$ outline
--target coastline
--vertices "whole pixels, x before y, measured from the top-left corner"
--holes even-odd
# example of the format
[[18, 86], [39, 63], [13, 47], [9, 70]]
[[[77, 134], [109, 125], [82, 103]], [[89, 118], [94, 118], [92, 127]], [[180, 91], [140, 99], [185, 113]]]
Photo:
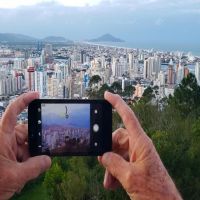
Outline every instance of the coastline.
[[164, 47], [154, 48], [147, 45], [146, 47], [144, 46], [137, 45], [138, 47], [137, 46], [136, 48], [136, 43], [132, 42], [94, 42], [80, 41], [75, 42], [75, 43], [91, 45], [98, 46], [106, 47], [117, 48], [121, 48], [131, 50], [138, 50], [136, 49], [148, 51], [153, 49], [154, 50], [158, 52], [181, 52], [185, 54], [189, 54], [189, 52], [192, 56], [199, 57], [200, 57], [200, 49], [198, 50], [189, 50], [183, 49], [181, 50], [177, 48], [171, 47]]

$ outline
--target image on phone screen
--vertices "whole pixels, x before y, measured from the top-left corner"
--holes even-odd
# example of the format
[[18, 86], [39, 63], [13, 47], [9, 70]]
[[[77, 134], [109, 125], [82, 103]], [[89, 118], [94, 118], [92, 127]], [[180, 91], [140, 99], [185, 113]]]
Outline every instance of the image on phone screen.
[[51, 155], [61, 155], [66, 152], [88, 152], [90, 147], [90, 104], [76, 104], [70, 103], [66, 104], [62, 103], [58, 104], [48, 104], [42, 103], [41, 106], [42, 133], [42, 153], [47, 153], [47, 152]]

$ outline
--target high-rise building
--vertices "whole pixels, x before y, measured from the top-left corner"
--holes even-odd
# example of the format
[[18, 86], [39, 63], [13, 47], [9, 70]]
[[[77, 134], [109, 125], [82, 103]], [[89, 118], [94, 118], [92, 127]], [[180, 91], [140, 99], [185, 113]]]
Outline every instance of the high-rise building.
[[158, 73], [160, 72], [161, 66], [161, 61], [160, 57], [156, 56], [152, 57], [150, 57], [144, 61], [144, 72], [143, 74], [145, 79], [149, 79], [156, 80], [157, 76], [158, 78]]
[[165, 84], [165, 73], [162, 71], [160, 71], [158, 75], [158, 79], [160, 84], [160, 86], [164, 86]]
[[138, 59], [134, 58], [134, 54], [130, 53], [128, 55], [129, 60], [128, 58], [129, 62], [129, 68], [128, 66], [129, 70], [128, 69], [130, 77], [131, 78], [135, 78], [137, 76], [138, 72], [139, 63]]
[[158, 73], [160, 72], [161, 66], [161, 60], [159, 56], [154, 56], [150, 63], [151, 63], [152, 71], [152, 76], [154, 80], [158, 77]]
[[43, 42], [39, 41], [37, 43], [37, 51], [41, 51], [42, 49], [42, 43]]
[[15, 92], [19, 92], [22, 91], [22, 88], [24, 84], [23, 75], [22, 73], [16, 72], [15, 75], [14, 80], [15, 78]]
[[45, 44], [45, 50], [44, 48], [45, 56], [45, 62], [48, 63], [52, 63], [53, 59], [53, 51], [52, 44]]
[[175, 78], [174, 65], [172, 59], [171, 59], [169, 63], [167, 72], [168, 76], [167, 79], [167, 84], [172, 85], [175, 83]]
[[6, 94], [5, 87], [5, 79], [2, 78], [4, 77], [0, 77], [0, 96], [5, 95]]
[[53, 51], [52, 44], [45, 44], [45, 50], [44, 48], [45, 54], [45, 56], [49, 57], [47, 56], [51, 57], [53, 55]]
[[45, 64], [45, 52], [46, 51], [42, 50], [40, 58], [40, 64], [43, 65]]
[[195, 76], [197, 80], [198, 85], [200, 85], [200, 63], [196, 63], [195, 70]]
[[34, 59], [32, 58], [30, 58], [26, 61], [28, 62], [28, 66], [33, 67], [34, 67]]
[[53, 98], [54, 96], [54, 98], [58, 97], [59, 91], [59, 79], [57, 79], [54, 75], [52, 76], [46, 76], [48, 77], [47, 80], [47, 96]]
[[184, 77], [184, 68], [181, 64], [180, 62], [177, 69], [177, 76], [176, 83], [179, 84], [180, 84], [182, 80]]
[[26, 72], [25, 73], [25, 79], [26, 89], [27, 87], [30, 91], [34, 91], [35, 89], [35, 68], [33, 67], [28, 67]]
[[47, 72], [43, 71], [41, 68], [36, 71], [35, 72], [35, 91], [38, 91], [40, 93], [40, 97], [43, 97], [47, 95]]
[[95, 75], [99, 75], [101, 78], [104, 73], [104, 69], [102, 65], [102, 59], [98, 57], [99, 58], [96, 58], [92, 61], [91, 62], [90, 74], [91, 76]]
[[150, 75], [151, 73], [148, 61], [148, 59], [146, 59], [144, 60], [144, 64], [143, 77], [145, 79], [150, 78]]
[[112, 67], [112, 75], [115, 77], [123, 77], [121, 76], [127, 72], [127, 62], [125, 58], [123, 57], [119, 57], [121, 58], [113, 58]]
[[15, 58], [14, 61], [14, 68], [17, 69], [22, 69], [24, 64], [24, 60], [23, 60], [20, 58]]
[[139, 84], [138, 83], [135, 87], [134, 97], [136, 97], [141, 98], [144, 92], [145, 88]]
[[80, 54], [81, 64], [84, 64], [86, 61], [86, 56], [85, 51], [82, 50]]
[[103, 80], [104, 78], [103, 83], [110, 84], [110, 78], [112, 75], [112, 70], [110, 65], [109, 63], [106, 67], [105, 72], [103, 78]]

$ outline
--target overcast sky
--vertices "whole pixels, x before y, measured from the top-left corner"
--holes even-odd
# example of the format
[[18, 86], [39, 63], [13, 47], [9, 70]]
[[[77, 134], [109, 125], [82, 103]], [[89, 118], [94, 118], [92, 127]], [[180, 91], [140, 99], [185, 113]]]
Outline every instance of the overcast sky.
[[200, 32], [200, 0], [0, 0], [0, 32], [10, 32], [27, 34], [32, 36], [41, 38], [50, 35], [63, 36], [69, 39], [78, 40], [93, 38], [105, 33], [110, 33], [127, 41], [131, 41], [137, 44], [147, 43], [151, 44], [162, 43], [168, 45], [185, 45], [189, 47], [194, 46], [200, 46], [200, 42], [199, 38]]

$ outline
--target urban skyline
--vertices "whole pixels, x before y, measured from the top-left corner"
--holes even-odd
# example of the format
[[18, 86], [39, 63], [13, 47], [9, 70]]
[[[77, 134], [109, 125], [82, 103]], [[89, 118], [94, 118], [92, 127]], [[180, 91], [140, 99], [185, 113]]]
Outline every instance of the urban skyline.
[[[103, 45], [80, 43], [76, 43], [64, 46], [57, 46], [54, 44], [38, 42], [31, 46], [26, 47], [13, 45], [9, 46], [4, 44], [0, 45], [0, 118], [9, 103], [13, 101], [17, 96], [24, 92], [31, 91], [38, 91], [40, 94], [40, 98], [47, 98], [61, 99], [65, 98], [76, 99], [85, 99], [90, 98], [89, 91], [99, 91], [101, 87], [106, 85], [109, 87], [117, 83], [123, 93], [128, 85], [136, 89], [129, 92], [129, 96], [122, 96], [137, 102], [142, 96], [145, 90], [150, 86], [154, 91], [153, 105], [158, 102], [162, 108], [162, 99], [173, 94], [175, 89], [185, 76], [191, 73], [195, 74], [198, 84], [200, 84], [200, 57], [192, 55], [191, 53], [185, 53], [180, 51], [170, 52], [157, 51], [152, 49], [146, 50], [142, 49], [120, 48]], [[28, 121], [26, 112], [19, 115], [19, 120]], [[94, 76], [98, 76], [101, 80], [96, 83], [90, 82]]]

